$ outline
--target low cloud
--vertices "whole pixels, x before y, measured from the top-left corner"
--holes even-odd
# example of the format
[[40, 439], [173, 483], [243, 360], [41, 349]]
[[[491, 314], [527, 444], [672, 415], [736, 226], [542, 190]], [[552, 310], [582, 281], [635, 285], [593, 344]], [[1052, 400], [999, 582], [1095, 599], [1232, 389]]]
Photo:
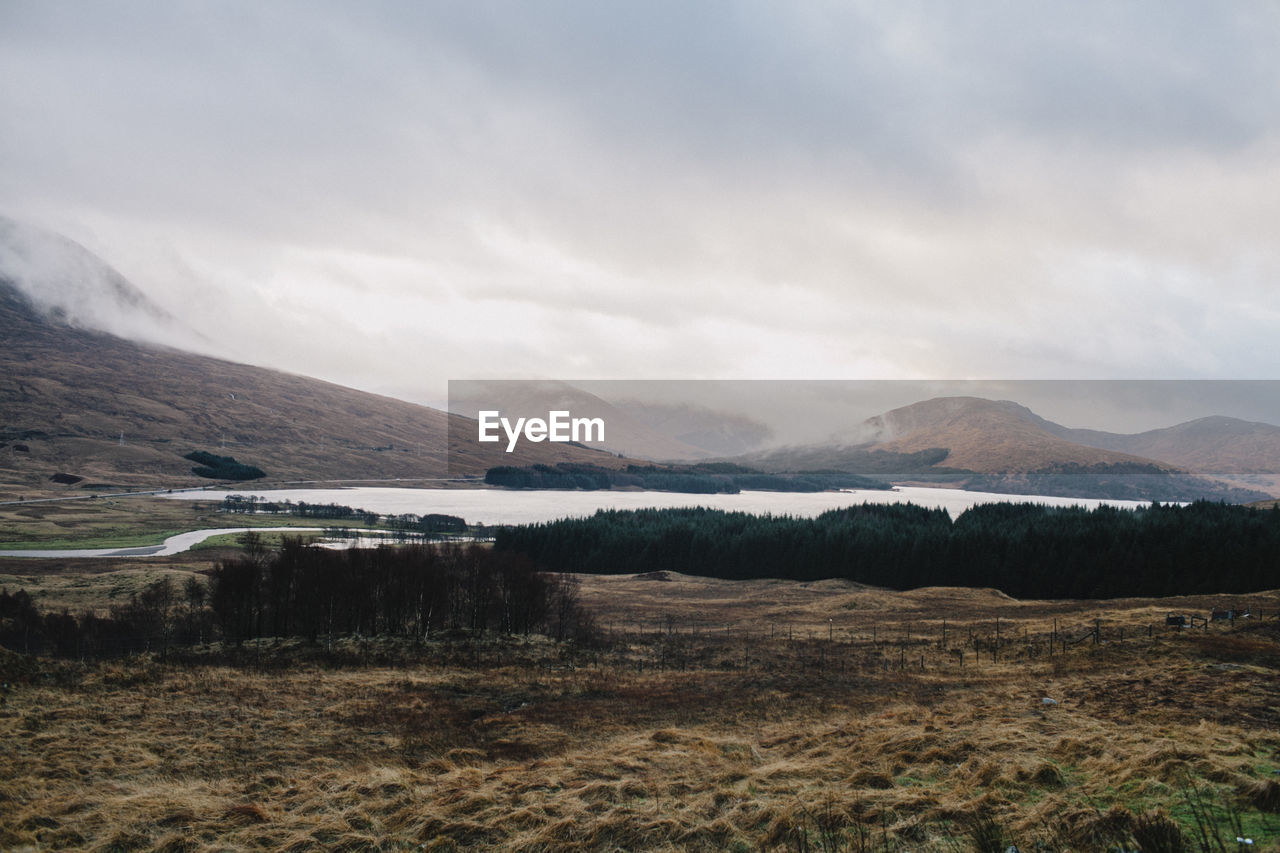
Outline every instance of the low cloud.
[[588, 3], [229, 3], [208, 9], [107, 3], [74, 9], [17, 1], [0, 10], [0, 107], [11, 119], [0, 145], [0, 210], [61, 231], [101, 255], [184, 325], [217, 327], [221, 354], [424, 400], [440, 400], [447, 377], [1230, 377], [1275, 375], [1273, 287], [1280, 265], [1267, 224], [1280, 220], [1280, 94], [1272, 38], [1280, 13], [1258, 4], [1227, 9], [1200, 3], [825, 5], [651, 3], [625, 8]]

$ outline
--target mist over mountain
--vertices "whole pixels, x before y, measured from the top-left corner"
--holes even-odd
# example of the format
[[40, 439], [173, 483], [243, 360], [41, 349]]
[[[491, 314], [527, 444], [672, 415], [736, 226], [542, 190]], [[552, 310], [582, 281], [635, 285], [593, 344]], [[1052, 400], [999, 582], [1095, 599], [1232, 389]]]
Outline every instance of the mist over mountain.
[[745, 453], [761, 447], [773, 437], [773, 432], [768, 426], [745, 415], [687, 404], [665, 404], [636, 400], [624, 400], [615, 404], [617, 408], [649, 427], [695, 448], [707, 455], [721, 456]]
[[[457, 383], [454, 414], [309, 378], [189, 352], [201, 339], [79, 243], [0, 217], [0, 327], [6, 344], [0, 359], [0, 479], [35, 488], [57, 474], [125, 484], [191, 484], [188, 451], [216, 452], [262, 468], [276, 479], [379, 479], [444, 477], [450, 472], [478, 476], [491, 466], [568, 462], [617, 466], [627, 457], [679, 461], [726, 457], [770, 471], [835, 469], [883, 479], [1017, 493], [1167, 500], [1207, 498], [1240, 501], [1263, 499], [1280, 490], [1280, 426], [1217, 415], [1132, 435], [1059, 425], [1015, 401], [956, 395], [920, 400], [841, 427], [832, 440], [802, 446], [755, 450], [773, 437], [770, 428], [747, 412], [662, 400], [609, 399], [563, 382], [476, 383]], [[514, 414], [543, 417], [556, 408], [608, 423], [607, 440], [591, 447], [523, 442], [512, 455], [501, 444], [476, 443], [475, 411], [495, 407]]]
[[52, 488], [51, 483], [170, 487], [208, 484], [193, 474], [188, 452], [212, 452], [264, 470], [271, 481], [440, 478], [455, 474], [480, 476], [493, 465], [580, 462], [602, 465], [622, 464], [611, 455], [565, 444], [523, 444], [513, 453], [475, 442], [475, 424], [438, 410], [305, 377], [209, 357], [146, 341], [128, 340], [102, 328], [156, 331], [171, 320], [125, 279], [82, 248], [9, 227], [5, 232], [5, 271], [0, 280], [0, 486], [0, 492], [11, 495]]
[[455, 380], [450, 383], [449, 411], [474, 418], [480, 410], [494, 410], [513, 420], [518, 417], [546, 417], [550, 411], [569, 411], [576, 417], [602, 419], [607, 426], [603, 441], [586, 441], [588, 446], [638, 459], [691, 461], [715, 455], [712, 451], [684, 440], [656, 424], [641, 411], [615, 404], [597, 395], [566, 382], [551, 380], [506, 381], [496, 380]]
[[191, 348], [208, 343], [207, 337], [179, 320], [159, 306], [110, 265], [81, 245], [59, 234], [0, 215], [0, 282], [5, 282], [27, 299], [39, 315], [77, 328], [105, 332], [127, 339]]

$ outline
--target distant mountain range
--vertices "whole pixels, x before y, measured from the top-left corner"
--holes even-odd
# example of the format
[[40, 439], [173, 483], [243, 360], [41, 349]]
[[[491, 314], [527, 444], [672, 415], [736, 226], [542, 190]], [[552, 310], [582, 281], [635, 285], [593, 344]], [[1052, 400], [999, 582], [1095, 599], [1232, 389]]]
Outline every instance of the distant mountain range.
[[293, 374], [195, 354], [156, 343], [203, 341], [102, 261], [73, 242], [0, 218], [0, 495], [96, 484], [176, 487], [202, 484], [185, 455], [197, 450], [263, 469], [270, 482], [442, 478], [450, 475], [481, 476], [490, 466], [570, 463], [621, 467], [630, 458], [669, 460], [726, 460], [772, 472], [838, 470], [904, 483], [925, 483], [1014, 493], [1167, 500], [1210, 498], [1244, 503], [1280, 493], [1280, 427], [1219, 416], [1129, 435], [1060, 426], [1017, 403], [970, 397], [940, 397], [904, 406], [840, 429], [838, 437], [824, 443], [749, 452], [771, 438], [768, 428], [748, 416], [660, 402], [610, 401], [564, 382], [512, 383], [499, 395], [503, 406], [539, 414], [561, 407], [580, 417], [604, 417], [609, 438], [598, 447], [522, 441], [510, 455], [501, 444], [478, 444], [473, 410], [491, 405], [490, 390], [451, 400], [454, 414]]
[[970, 397], [944, 397], [924, 401], [883, 413], [845, 431], [849, 439], [799, 447], [779, 448], [736, 457], [734, 461], [771, 470], [830, 468], [885, 477], [895, 481], [945, 484], [974, 489], [1020, 493], [1165, 500], [1187, 500], [1201, 497], [1239, 502], [1267, 499], [1280, 471], [1280, 427], [1225, 417], [1204, 418], [1177, 426], [1130, 435], [1067, 428], [1044, 419], [1019, 403]]
[[689, 462], [739, 454], [763, 445], [770, 436], [769, 428], [745, 416], [687, 404], [669, 404], [631, 399], [612, 401], [569, 382], [548, 380], [476, 380], [450, 382], [450, 412], [474, 418], [479, 410], [496, 408], [509, 417], [537, 417], [553, 410], [571, 411], [575, 417], [602, 418], [607, 425], [605, 440], [590, 442], [590, 446], [636, 459]]
[[482, 409], [495, 409], [512, 420], [518, 417], [546, 417], [548, 412], [558, 410], [573, 412], [574, 417], [601, 418], [607, 425], [604, 441], [589, 442], [591, 447], [635, 458], [685, 461], [706, 458], [715, 454], [688, 443], [673, 435], [651, 427], [633, 410], [628, 410], [569, 383], [558, 381], [451, 381], [449, 407], [451, 412], [474, 419]]
[[1068, 429], [1045, 421], [1047, 427], [1063, 438], [1087, 446], [1159, 460], [1193, 471], [1221, 477], [1247, 477], [1255, 475], [1275, 475], [1280, 473], [1280, 426], [1221, 416], [1208, 416], [1166, 428], [1134, 434], [1120, 434], [1080, 429]]

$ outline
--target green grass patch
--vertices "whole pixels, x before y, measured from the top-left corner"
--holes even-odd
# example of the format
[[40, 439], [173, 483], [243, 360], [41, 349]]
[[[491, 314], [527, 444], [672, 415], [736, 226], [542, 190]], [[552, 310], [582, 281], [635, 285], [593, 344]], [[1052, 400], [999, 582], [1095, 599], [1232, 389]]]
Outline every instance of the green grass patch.
[[0, 548], [7, 550], [75, 550], [143, 547], [163, 544], [165, 539], [188, 531], [188, 529], [170, 529], [161, 531], [142, 533], [102, 533], [80, 537], [46, 538], [13, 542], [0, 542]]
[[[195, 545], [189, 550], [193, 552], [197, 551], [233, 547], [245, 547], [247, 534], [242, 532], [214, 535]], [[260, 541], [265, 547], [274, 549], [280, 547], [285, 537], [297, 537], [309, 542], [325, 538], [325, 534], [317, 532], [264, 531], [258, 534]]]

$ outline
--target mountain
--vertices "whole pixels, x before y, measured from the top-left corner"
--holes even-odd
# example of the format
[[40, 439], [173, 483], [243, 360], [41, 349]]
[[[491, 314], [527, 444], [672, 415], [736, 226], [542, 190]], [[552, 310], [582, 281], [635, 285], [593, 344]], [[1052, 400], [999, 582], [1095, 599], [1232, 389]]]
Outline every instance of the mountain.
[[182, 323], [150, 299], [115, 269], [81, 245], [59, 234], [0, 216], [0, 277], [41, 316], [70, 327], [106, 332], [128, 339], [169, 345], [208, 342], [205, 337]]
[[622, 408], [594, 394], [566, 382], [547, 380], [467, 380], [450, 382], [450, 412], [474, 418], [480, 410], [497, 410], [512, 421], [517, 417], [546, 417], [550, 411], [570, 411], [573, 417], [601, 418], [607, 426], [604, 440], [587, 442], [589, 446], [635, 459], [688, 461], [706, 458], [714, 454], [705, 449], [677, 438], [656, 427], [633, 408]]
[[[1162, 500], [1219, 499], [1240, 502], [1263, 499], [1268, 494], [1211, 476], [1220, 472], [1191, 466], [1191, 462], [1232, 460], [1242, 465], [1249, 448], [1266, 451], [1270, 460], [1280, 460], [1280, 443], [1269, 445], [1271, 433], [1258, 424], [1242, 430], [1232, 419], [1215, 418], [1133, 436], [1069, 429], [1050, 422], [1015, 402], [968, 397], [946, 397], [923, 401], [878, 415], [848, 429], [846, 440], [798, 448], [785, 448], [736, 459], [772, 470], [803, 468], [834, 468], [906, 482], [946, 483], [964, 488], [1017, 493]], [[1240, 433], [1235, 453], [1212, 449], [1233, 429]]]
[[[512, 454], [495, 445], [476, 443], [474, 422], [429, 408], [300, 376], [133, 341], [72, 325], [69, 313], [32, 298], [0, 268], [0, 468], [0, 494], [15, 495], [54, 488], [54, 475], [85, 485], [188, 487], [211, 482], [193, 475], [185, 453], [205, 451], [263, 469], [269, 482], [350, 479], [441, 478], [451, 473], [482, 476], [487, 468], [501, 464], [526, 465], [567, 461], [610, 465], [622, 463], [614, 456], [572, 445], [522, 442]], [[149, 312], [146, 301], [121, 276], [106, 299]]]
[[614, 403], [616, 407], [647, 427], [701, 451], [702, 457], [735, 455], [749, 452], [765, 444], [773, 435], [769, 427], [744, 415], [719, 411], [705, 407], [686, 404], [663, 404], [640, 400], [627, 400]]
[[1050, 425], [1057, 435], [1080, 444], [1151, 458], [1201, 473], [1227, 477], [1280, 474], [1280, 426], [1222, 416], [1209, 416], [1169, 427], [1135, 434], [1122, 434], [1080, 429], [1069, 429]]
[[[1055, 467], [1149, 465], [1154, 461], [1149, 456], [1120, 449], [1085, 444], [1062, 435], [1066, 430], [1040, 417], [1026, 407], [1010, 401], [995, 401], [970, 397], [949, 397], [920, 402], [871, 419], [866, 424], [877, 432], [878, 449], [886, 452], [911, 453], [944, 446], [949, 452], [946, 461], [947, 466], [988, 474], [1035, 470]], [[1156, 466], [1163, 470], [1172, 470], [1179, 466], [1167, 464]]]

